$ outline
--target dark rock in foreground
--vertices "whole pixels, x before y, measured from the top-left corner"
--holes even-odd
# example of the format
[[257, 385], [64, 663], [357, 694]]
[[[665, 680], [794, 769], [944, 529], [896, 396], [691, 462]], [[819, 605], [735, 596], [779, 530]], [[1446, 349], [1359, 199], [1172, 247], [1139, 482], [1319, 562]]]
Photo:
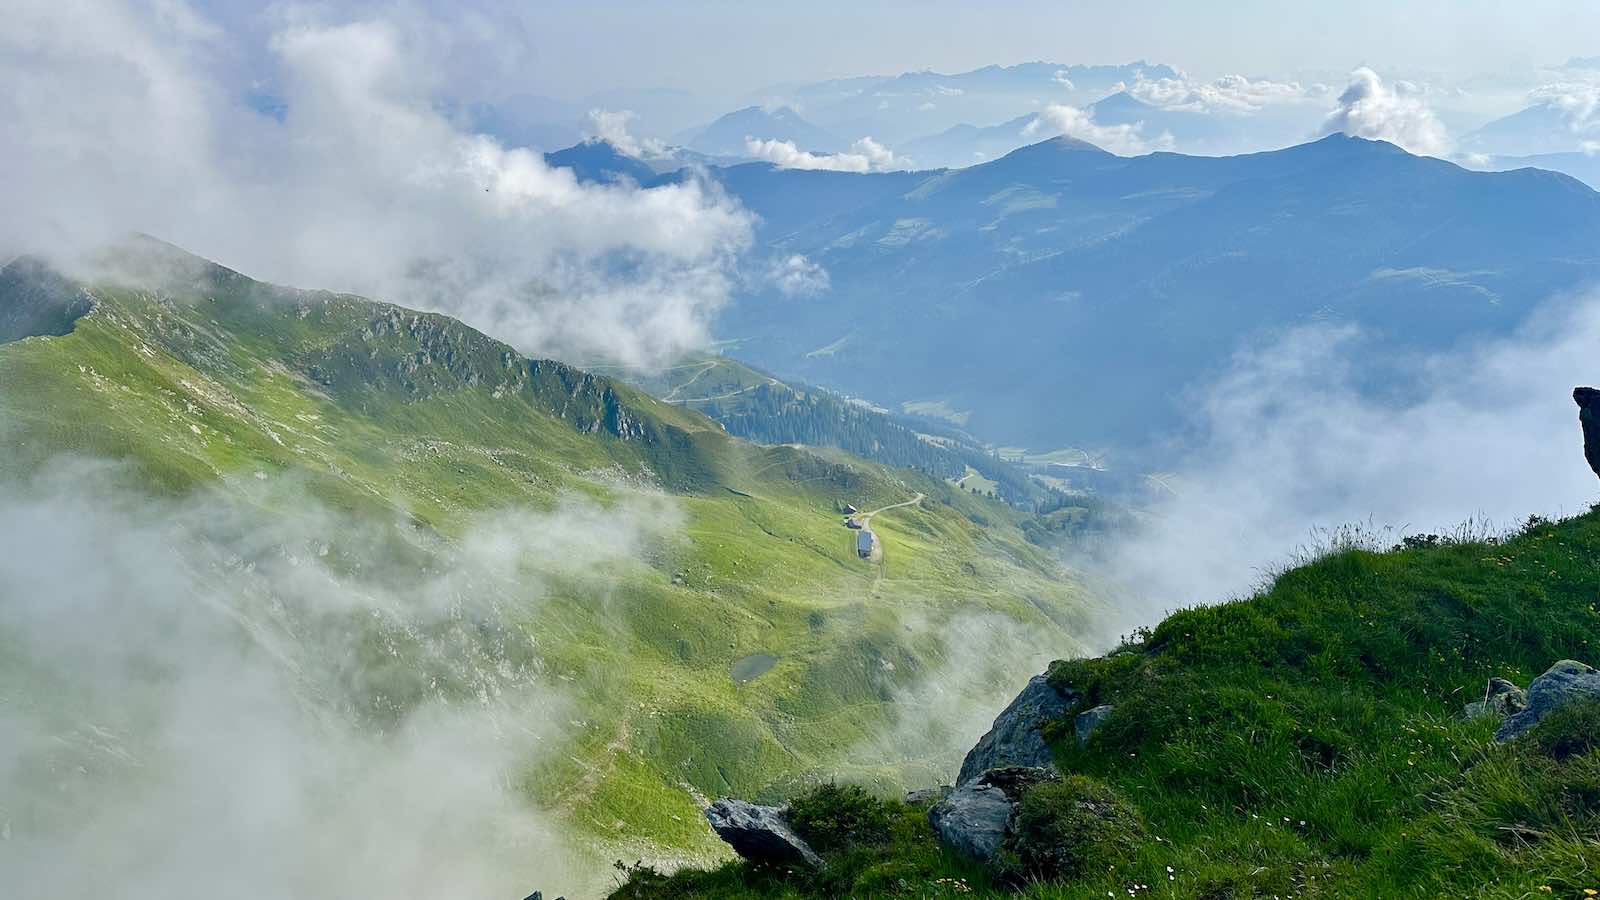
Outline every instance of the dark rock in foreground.
[[1586, 460], [1593, 471], [1600, 476], [1600, 390], [1590, 387], [1576, 387], [1573, 392], [1573, 398], [1580, 409], [1579, 419], [1584, 437], [1584, 451]]
[[819, 869], [823, 864], [821, 857], [784, 822], [784, 808], [762, 806], [731, 798], [718, 799], [704, 812], [714, 831], [742, 857], [752, 863], [779, 866], [804, 865]]
[[1062, 719], [1075, 697], [1064, 695], [1055, 689], [1043, 674], [1033, 677], [1015, 699], [996, 718], [991, 729], [983, 736], [966, 756], [957, 779], [957, 786], [963, 785], [989, 770], [1007, 766], [1054, 767], [1053, 756], [1040, 730], [1045, 723]]
[[1494, 737], [1500, 742], [1517, 738], [1532, 728], [1548, 713], [1568, 703], [1584, 699], [1600, 699], [1600, 671], [1584, 663], [1572, 660], [1561, 660], [1532, 682], [1527, 691], [1527, 708], [1507, 717]]

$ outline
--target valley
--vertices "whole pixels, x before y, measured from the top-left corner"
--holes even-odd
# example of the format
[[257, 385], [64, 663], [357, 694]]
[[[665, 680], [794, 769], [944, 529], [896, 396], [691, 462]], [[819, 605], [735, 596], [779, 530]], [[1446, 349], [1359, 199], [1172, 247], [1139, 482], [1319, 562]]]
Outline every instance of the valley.
[[[175, 522], [229, 522], [182, 531], [163, 550], [184, 573], [169, 603], [239, 650], [245, 670], [295, 675], [294, 715], [327, 716], [375, 739], [452, 708], [509, 716], [516, 697], [540, 695], [570, 711], [537, 734], [542, 750], [509, 762], [521, 801], [572, 830], [564, 852], [593, 861], [610, 854], [670, 861], [717, 859], [723, 852], [700, 818], [696, 794], [776, 796], [809, 779], [847, 775], [892, 787], [931, 782], [960, 750], [967, 722], [942, 720], [942, 709], [986, 709], [1028, 669], [1063, 646], [1092, 646], [1096, 603], [1020, 531], [1022, 513], [954, 490], [939, 479], [826, 450], [742, 443], [699, 414], [563, 364], [530, 359], [452, 320], [346, 295], [278, 289], [145, 238], [117, 249], [104, 280], [69, 281], [26, 259], [0, 272], [0, 307], [66, 315], [63, 327], [29, 326], [0, 347], [0, 429], [9, 497], [102, 490], [121, 533], [150, 527], [126, 516], [145, 502], [171, 505]], [[123, 695], [165, 704], [161, 682], [113, 686], [59, 665], [43, 642], [10, 658], [7, 677], [43, 688], [28, 704], [60, 703], [53, 729], [110, 728], [121, 743], [160, 745], [161, 731], [108, 713]], [[872, 527], [891, 549], [881, 563], [862, 567], [833, 510], [844, 497], [872, 508]], [[108, 779], [138, 779], [138, 768], [90, 749], [90, 773], [67, 778], [62, 789], [93, 793]], [[8, 801], [13, 830], [66, 815], [46, 794]], [[182, 664], [163, 655], [200, 652], [177, 639], [139, 650], [130, 666]], [[1022, 642], [974, 669], [962, 663], [976, 645]], [[382, 599], [373, 618], [328, 599], [340, 593]], [[329, 645], [369, 647], [346, 664]], [[57, 752], [40, 747], [32, 765], [57, 765]], [[29, 640], [25, 621], [13, 622], [7, 640]], [[898, 731], [897, 751], [884, 757], [879, 740]]]

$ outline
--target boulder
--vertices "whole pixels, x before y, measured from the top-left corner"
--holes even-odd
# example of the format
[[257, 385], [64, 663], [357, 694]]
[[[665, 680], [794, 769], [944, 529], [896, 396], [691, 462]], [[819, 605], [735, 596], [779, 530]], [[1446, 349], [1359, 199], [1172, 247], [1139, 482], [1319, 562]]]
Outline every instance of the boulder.
[[752, 863], [779, 866], [804, 865], [819, 869], [823, 864], [821, 857], [789, 827], [784, 818], [785, 808], [762, 806], [731, 798], [718, 799], [704, 812], [713, 829], [741, 857]]
[[929, 822], [941, 842], [963, 854], [985, 861], [993, 857], [1004, 839], [1013, 812], [1013, 803], [1002, 789], [973, 780], [956, 787], [950, 795], [929, 809]]
[[1076, 739], [1080, 745], [1085, 744], [1091, 735], [1114, 710], [1113, 705], [1101, 705], [1079, 714], [1075, 719], [1074, 724]]
[[1600, 476], [1600, 391], [1592, 387], [1576, 387], [1573, 392], [1573, 399], [1580, 409], [1579, 420], [1583, 431], [1585, 457], [1591, 469]]
[[1590, 698], [1600, 699], [1600, 671], [1586, 664], [1572, 660], [1563, 660], [1554, 664], [1545, 673], [1533, 680], [1526, 693], [1526, 708], [1507, 717], [1494, 736], [1497, 741], [1507, 741], [1520, 736], [1536, 725], [1550, 711], [1575, 700]]
[[1527, 705], [1527, 698], [1524, 691], [1506, 679], [1495, 677], [1488, 680], [1485, 692], [1484, 699], [1466, 704], [1462, 714], [1468, 719], [1490, 716], [1502, 719], [1524, 710]]
[[991, 860], [1007, 835], [1017, 804], [1028, 789], [1039, 783], [1058, 781], [1059, 777], [1052, 768], [1010, 766], [987, 771], [964, 784], [958, 785], [943, 799], [929, 809], [929, 823], [942, 843], [963, 854], [984, 861]]
[[1057, 691], [1043, 674], [1033, 677], [1015, 699], [995, 719], [992, 727], [967, 754], [957, 778], [957, 786], [968, 783], [987, 770], [1008, 766], [1053, 767], [1053, 757], [1040, 730], [1045, 723], [1063, 718], [1074, 697]]

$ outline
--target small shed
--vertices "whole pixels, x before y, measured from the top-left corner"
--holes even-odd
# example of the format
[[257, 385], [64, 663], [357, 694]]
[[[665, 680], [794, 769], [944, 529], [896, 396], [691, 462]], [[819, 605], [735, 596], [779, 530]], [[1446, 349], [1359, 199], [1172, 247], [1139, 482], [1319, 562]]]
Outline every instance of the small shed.
[[843, 508], [843, 512], [848, 515], [854, 515], [859, 512], [858, 508], [852, 504], [846, 503]]
[[844, 524], [847, 528], [854, 529], [862, 529], [863, 527], [862, 523], [857, 519], [853, 517], [848, 517], [844, 520]]
[[872, 554], [875, 542], [875, 534], [870, 530], [863, 529], [858, 533], [856, 543], [858, 555], [864, 559], [869, 558]]

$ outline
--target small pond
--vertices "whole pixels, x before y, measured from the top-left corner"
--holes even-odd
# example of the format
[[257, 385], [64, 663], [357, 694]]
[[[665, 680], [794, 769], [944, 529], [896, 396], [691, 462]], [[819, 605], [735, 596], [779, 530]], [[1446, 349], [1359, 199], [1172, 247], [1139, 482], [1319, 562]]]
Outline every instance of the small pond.
[[731, 669], [731, 678], [738, 684], [744, 684], [758, 677], [771, 669], [777, 660], [777, 656], [765, 653], [759, 653], [740, 658], [733, 663]]

